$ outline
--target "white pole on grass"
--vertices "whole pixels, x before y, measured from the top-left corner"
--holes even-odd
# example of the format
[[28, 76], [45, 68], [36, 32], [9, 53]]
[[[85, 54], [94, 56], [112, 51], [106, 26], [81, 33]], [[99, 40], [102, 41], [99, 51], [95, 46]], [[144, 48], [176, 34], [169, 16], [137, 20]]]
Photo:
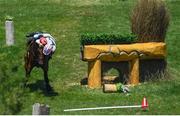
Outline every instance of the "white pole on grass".
[[91, 110], [105, 109], [111, 109], [124, 108], [139, 108], [143, 106], [139, 105], [134, 105], [132, 106], [118, 106], [104, 107], [100, 107], [90, 108], [86, 108], [72, 109], [68, 109], [64, 110], [65, 112], [70, 111], [78, 111]]
[[146, 110], [148, 107], [148, 103], [146, 97], [144, 97], [142, 101], [142, 104], [141, 105], [137, 105], [125, 106], [116, 106], [104, 107], [100, 107], [90, 108], [86, 108], [72, 109], [68, 109], [64, 110], [65, 112], [72, 111], [78, 111], [91, 110], [105, 109], [111, 109], [124, 108], [143, 108], [141, 109]]

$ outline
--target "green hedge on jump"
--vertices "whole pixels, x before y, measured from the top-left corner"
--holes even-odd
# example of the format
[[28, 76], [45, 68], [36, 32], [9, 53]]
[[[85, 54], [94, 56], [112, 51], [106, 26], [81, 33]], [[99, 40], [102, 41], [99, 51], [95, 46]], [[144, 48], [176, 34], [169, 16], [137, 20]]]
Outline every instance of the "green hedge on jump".
[[82, 34], [80, 40], [81, 45], [99, 45], [104, 44], [102, 45], [111, 44], [128, 44], [137, 42], [137, 36], [130, 34], [126, 34], [122, 35], [118, 34], [114, 35], [115, 34], [96, 34], [98, 35], [92, 34]]

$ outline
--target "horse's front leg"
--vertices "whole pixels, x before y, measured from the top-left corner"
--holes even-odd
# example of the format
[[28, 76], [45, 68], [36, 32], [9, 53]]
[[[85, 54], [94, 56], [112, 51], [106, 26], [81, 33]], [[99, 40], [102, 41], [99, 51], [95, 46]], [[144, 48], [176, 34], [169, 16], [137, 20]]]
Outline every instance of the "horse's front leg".
[[31, 62], [31, 58], [30, 60], [27, 56], [23, 57], [25, 58], [25, 67], [24, 65], [25, 69], [25, 75], [24, 86], [26, 86], [28, 81], [28, 79], [30, 76], [30, 74], [33, 68], [33, 63]]
[[47, 91], [51, 91], [52, 89], [49, 83], [48, 75], [48, 71], [45, 70], [44, 73], [45, 86]]
[[47, 91], [51, 91], [52, 89], [49, 83], [48, 74], [48, 57], [46, 56], [45, 58], [43, 70], [44, 72], [44, 76], [45, 86]]

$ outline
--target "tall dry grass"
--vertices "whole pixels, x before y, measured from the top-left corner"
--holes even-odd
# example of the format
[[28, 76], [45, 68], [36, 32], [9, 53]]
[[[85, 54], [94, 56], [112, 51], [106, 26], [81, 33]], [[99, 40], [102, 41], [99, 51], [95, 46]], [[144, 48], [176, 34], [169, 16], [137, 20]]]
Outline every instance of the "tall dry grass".
[[148, 42], [152, 41], [159, 42], [164, 42], [165, 40], [166, 32], [168, 28], [170, 18], [169, 13], [164, 2], [160, 0], [139, 0], [137, 4], [133, 10], [131, 17], [131, 25], [132, 33], [136, 34], [138, 36], [139, 42]]

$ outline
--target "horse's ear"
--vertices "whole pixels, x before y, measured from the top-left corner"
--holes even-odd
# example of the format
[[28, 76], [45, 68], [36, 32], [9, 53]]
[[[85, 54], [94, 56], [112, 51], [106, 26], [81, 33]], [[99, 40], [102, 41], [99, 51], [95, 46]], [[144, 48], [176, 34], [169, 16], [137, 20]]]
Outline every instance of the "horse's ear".
[[31, 33], [26, 34], [26, 37], [30, 37], [34, 36], [35, 32], [31, 32]]
[[37, 33], [35, 32], [30, 32], [32, 33], [28, 33], [27, 32], [26, 37], [32, 37]]
[[26, 34], [26, 37], [32, 37], [36, 34], [42, 34], [44, 32], [38, 31], [37, 32], [33, 32], [29, 33]]
[[30, 37], [30, 34], [26, 34], [25, 38], [26, 37]]
[[27, 37], [27, 44], [28, 44], [34, 39], [32, 37]]

